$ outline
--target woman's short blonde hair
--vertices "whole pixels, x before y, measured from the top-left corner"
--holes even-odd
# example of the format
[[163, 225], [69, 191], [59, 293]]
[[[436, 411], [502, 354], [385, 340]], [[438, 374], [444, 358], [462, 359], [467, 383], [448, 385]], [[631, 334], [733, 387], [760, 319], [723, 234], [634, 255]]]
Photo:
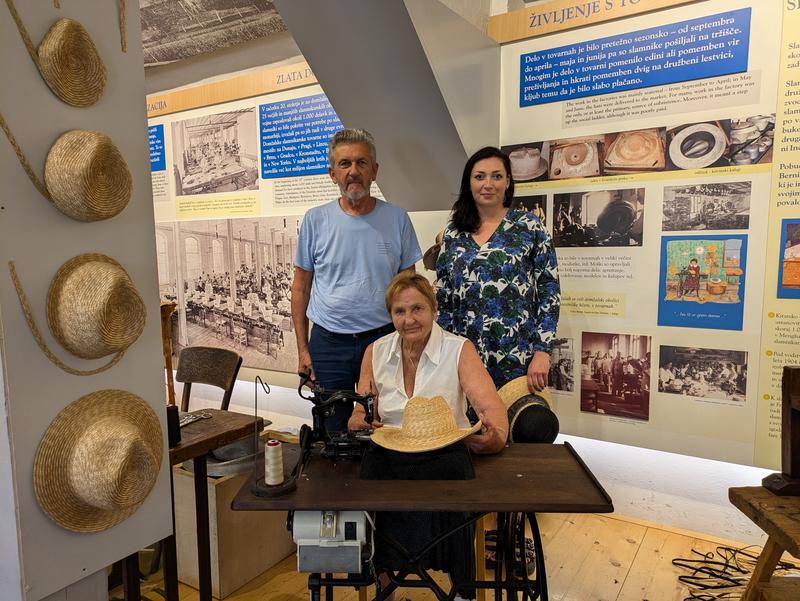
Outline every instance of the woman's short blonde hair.
[[387, 310], [391, 313], [391, 306], [394, 299], [399, 293], [406, 289], [413, 288], [420, 292], [424, 296], [432, 310], [436, 311], [437, 307], [435, 291], [428, 279], [421, 274], [405, 271], [399, 273], [393, 278], [388, 287], [385, 294], [385, 302]]

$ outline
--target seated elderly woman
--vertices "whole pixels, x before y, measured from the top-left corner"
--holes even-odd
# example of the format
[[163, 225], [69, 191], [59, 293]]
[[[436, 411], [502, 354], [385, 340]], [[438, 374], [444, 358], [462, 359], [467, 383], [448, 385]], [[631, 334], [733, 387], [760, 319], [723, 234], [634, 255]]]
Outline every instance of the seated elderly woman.
[[[384, 425], [398, 427], [402, 426], [403, 411], [408, 400], [415, 396], [442, 396], [447, 400], [459, 428], [470, 428], [466, 413], [468, 399], [482, 423], [481, 431], [465, 439], [466, 446], [474, 453], [497, 453], [504, 447], [508, 433], [508, 420], [505, 408], [473, 344], [465, 338], [444, 331], [436, 322], [436, 299], [434, 290], [426, 278], [419, 274], [402, 272], [393, 279], [385, 294], [386, 304], [396, 331], [381, 338], [367, 348], [362, 364], [358, 390], [363, 394], [372, 391], [377, 393], [375, 417], [371, 427], [379, 428]], [[362, 407], [357, 404], [348, 424], [351, 430], [367, 428]]]
[[[482, 423], [481, 430], [445, 448], [421, 453], [407, 453], [388, 450], [373, 444], [362, 462], [362, 478], [381, 479], [467, 479], [474, 476], [469, 453], [497, 453], [505, 447], [509, 427], [506, 409], [473, 344], [467, 339], [444, 331], [436, 322], [436, 299], [434, 290], [426, 278], [419, 274], [403, 272], [394, 277], [386, 292], [385, 300], [396, 331], [379, 339], [367, 348], [362, 364], [358, 388], [360, 393], [376, 392], [374, 428], [403, 426], [403, 411], [410, 399], [444, 397], [452, 412], [457, 428], [464, 430], [471, 428], [466, 414], [468, 398]], [[464, 521], [465, 515], [451, 514], [382, 512], [377, 515], [376, 529], [387, 534], [414, 556], [439, 533], [451, 530]], [[464, 528], [428, 553], [420, 562], [424, 567], [448, 572], [456, 585], [462, 581], [474, 579], [473, 528]], [[380, 570], [399, 570], [405, 567], [405, 557], [379, 540], [375, 550], [375, 566]], [[352, 430], [367, 428], [363, 407], [357, 404], [347, 426]], [[475, 591], [459, 587], [461, 596], [472, 597]]]

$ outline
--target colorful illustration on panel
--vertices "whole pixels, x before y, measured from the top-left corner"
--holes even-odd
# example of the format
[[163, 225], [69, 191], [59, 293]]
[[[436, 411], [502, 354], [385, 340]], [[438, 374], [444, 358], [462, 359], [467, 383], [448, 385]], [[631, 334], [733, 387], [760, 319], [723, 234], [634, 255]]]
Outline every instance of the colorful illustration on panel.
[[800, 219], [783, 219], [781, 226], [780, 256], [778, 270], [778, 283], [777, 298], [800, 298]]
[[714, 236], [666, 236], [662, 238], [661, 265], [659, 276], [659, 299], [658, 324], [668, 326], [708, 328], [713, 329], [741, 330], [743, 321], [747, 235], [718, 235]]

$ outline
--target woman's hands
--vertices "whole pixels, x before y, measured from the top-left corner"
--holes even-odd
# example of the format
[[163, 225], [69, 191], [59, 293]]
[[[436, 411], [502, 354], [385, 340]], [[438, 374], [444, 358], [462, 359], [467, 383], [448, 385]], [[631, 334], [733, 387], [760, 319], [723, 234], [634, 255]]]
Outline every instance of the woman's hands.
[[366, 415], [364, 409], [361, 405], [356, 403], [354, 407], [353, 412], [348, 422], [348, 430], [353, 431], [362, 430], [372, 428], [378, 428], [383, 427], [377, 412], [377, 405], [375, 406], [374, 413], [374, 417], [372, 423], [367, 423], [365, 420]]
[[464, 441], [466, 445], [473, 453], [480, 454], [490, 454], [499, 452], [505, 445], [508, 432], [497, 426], [487, 419], [485, 414], [481, 413], [479, 417], [482, 423], [482, 427], [479, 433], [468, 436]]
[[550, 364], [550, 357], [549, 353], [542, 351], [536, 351], [529, 365], [527, 372], [527, 379], [528, 387], [531, 392], [537, 392], [542, 390], [547, 386]]

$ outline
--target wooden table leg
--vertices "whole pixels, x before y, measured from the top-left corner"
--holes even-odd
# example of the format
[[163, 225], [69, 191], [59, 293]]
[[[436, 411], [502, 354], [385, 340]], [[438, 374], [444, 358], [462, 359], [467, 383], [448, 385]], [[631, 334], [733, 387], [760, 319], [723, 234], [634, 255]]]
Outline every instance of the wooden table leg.
[[207, 485], [207, 456], [203, 455], [194, 459], [194, 479], [196, 514], [197, 530], [197, 537], [199, 601], [211, 601], [212, 595], [210, 544]]
[[784, 551], [785, 550], [770, 536], [759, 557], [745, 591], [742, 597], [742, 601], [757, 601], [761, 598], [758, 589], [759, 584], [769, 581]]
[[128, 556], [122, 560], [123, 593], [125, 601], [141, 601], [140, 584], [140, 575], [138, 557], [138, 552]]
[[172, 525], [173, 533], [162, 541], [163, 548], [164, 568], [164, 588], [167, 601], [179, 601], [179, 591], [177, 565], [177, 554], [175, 533], [174, 498], [174, 493], [172, 469], [170, 467], [170, 493], [171, 503]]

